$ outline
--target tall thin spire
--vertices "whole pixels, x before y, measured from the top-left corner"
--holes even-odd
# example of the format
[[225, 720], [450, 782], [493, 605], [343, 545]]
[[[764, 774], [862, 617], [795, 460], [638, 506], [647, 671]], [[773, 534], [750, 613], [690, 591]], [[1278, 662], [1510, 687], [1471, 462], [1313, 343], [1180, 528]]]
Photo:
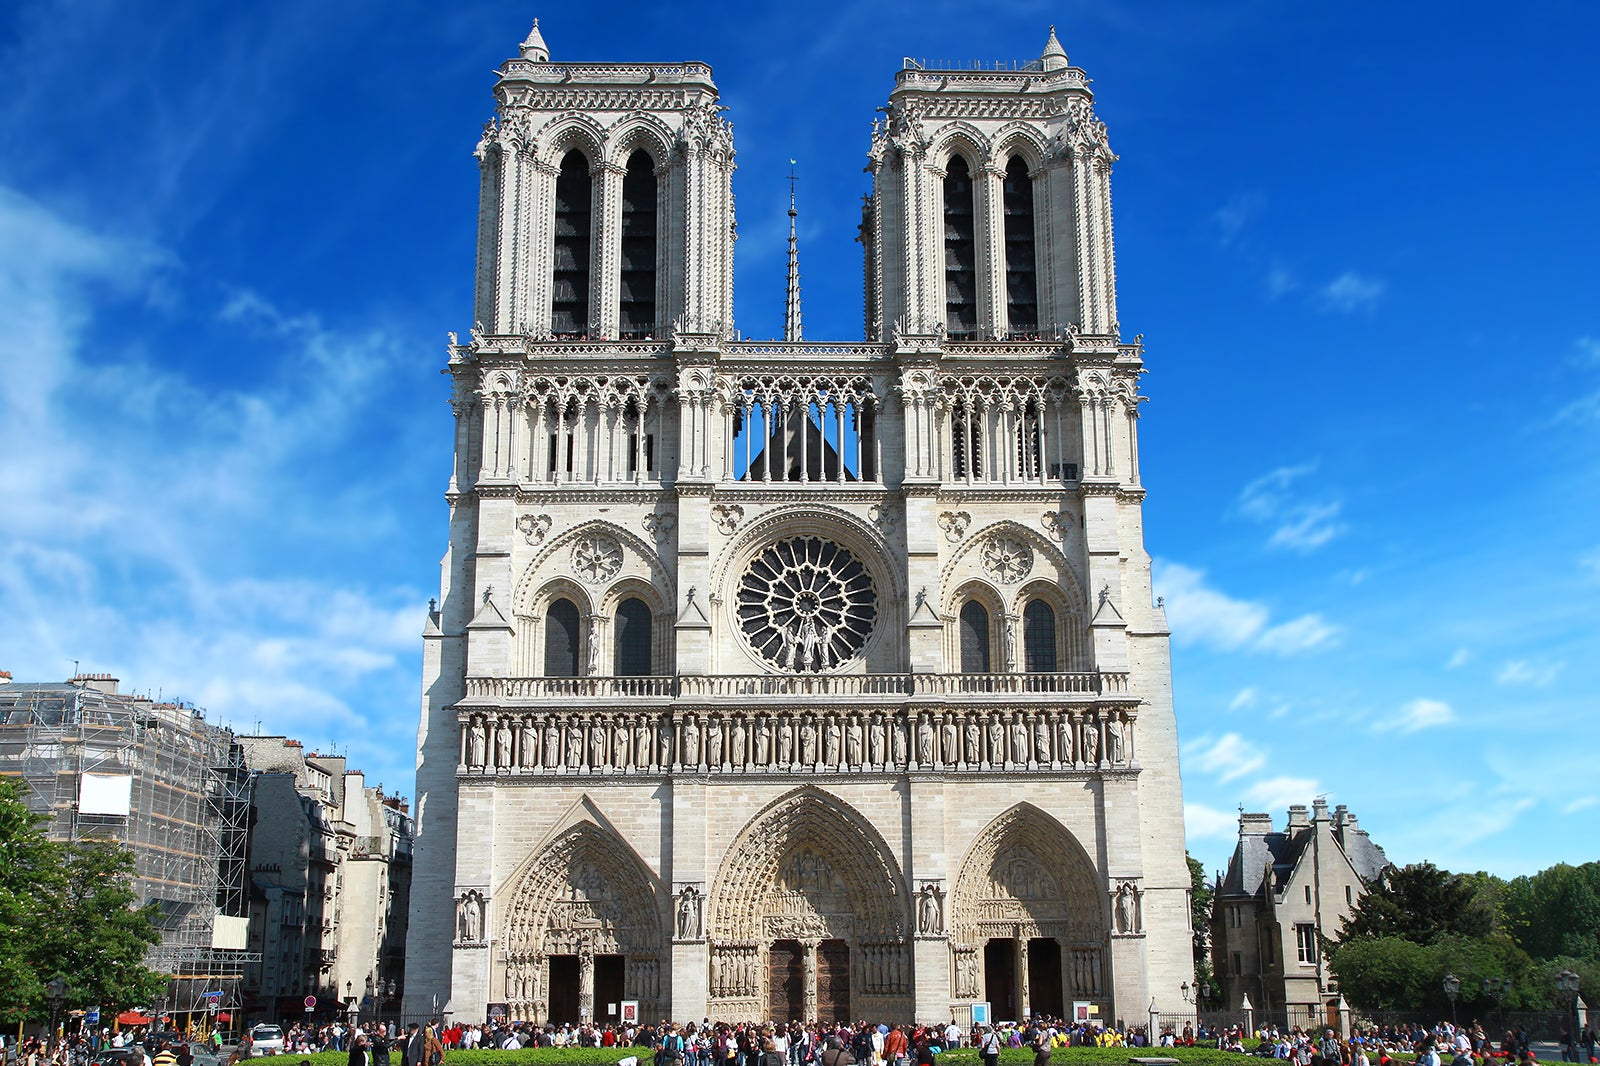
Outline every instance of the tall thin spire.
[[784, 340], [796, 343], [802, 339], [800, 292], [796, 225], [797, 213], [795, 203], [795, 189], [797, 178], [794, 168], [796, 161], [791, 158], [791, 200], [788, 212], [790, 223], [788, 246], [788, 268], [785, 331]]

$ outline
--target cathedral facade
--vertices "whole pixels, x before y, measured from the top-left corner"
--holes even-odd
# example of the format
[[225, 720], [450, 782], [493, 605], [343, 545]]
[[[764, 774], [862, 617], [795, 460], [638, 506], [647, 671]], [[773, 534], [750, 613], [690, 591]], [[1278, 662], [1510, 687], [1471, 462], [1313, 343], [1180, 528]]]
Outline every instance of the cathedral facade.
[[545, 1021], [768, 1019], [966, 1021], [980, 1002], [998, 1019], [1044, 1014], [1142, 1022], [1150, 1003], [1181, 1011], [1180, 985], [1192, 979], [1188, 887], [1167, 632], [1143, 545], [1138, 441], [1140, 345], [1119, 338], [1108, 179], [1114, 157], [1082, 70], [1071, 65], [1052, 32], [1042, 57], [1004, 70], [901, 69], [870, 142], [871, 194], [864, 209], [866, 339], [838, 344], [801, 340], [793, 266], [788, 336], [783, 342], [737, 341], [732, 319], [734, 141], [705, 64], [554, 63], [537, 26], [496, 80], [497, 111], [475, 149], [481, 175], [474, 330], [448, 350], [455, 424], [449, 546], [426, 628], [414, 877], [404, 1010]]

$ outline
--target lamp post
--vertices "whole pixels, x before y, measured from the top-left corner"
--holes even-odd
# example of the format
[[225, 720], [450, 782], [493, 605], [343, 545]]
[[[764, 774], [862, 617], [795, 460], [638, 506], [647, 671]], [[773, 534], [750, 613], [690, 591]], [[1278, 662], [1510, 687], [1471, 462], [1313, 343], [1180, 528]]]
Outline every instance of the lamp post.
[[66, 980], [58, 973], [46, 986], [47, 997], [50, 1013], [49, 1025], [50, 1029], [50, 1042], [56, 1039], [57, 1020], [66, 992]]
[[1563, 1061], [1574, 1061], [1577, 1057], [1575, 1051], [1578, 1036], [1577, 1027], [1576, 1004], [1579, 988], [1579, 976], [1571, 970], [1563, 970], [1555, 977], [1558, 993], [1564, 1004], [1568, 1027], [1569, 1043], [1563, 1049]]
[[1503, 1003], [1512, 986], [1508, 977], [1486, 977], [1483, 982], [1484, 993], [1494, 1000], [1503, 1026], [1504, 1022]]
[[1456, 1005], [1460, 990], [1461, 982], [1453, 973], [1448, 973], [1443, 980], [1443, 989], [1450, 1002], [1453, 1027], [1457, 1024], [1457, 1018]]
[[1186, 982], [1180, 986], [1180, 991], [1185, 1002], [1203, 1008], [1204, 1003], [1213, 995], [1213, 988], [1209, 981], [1204, 982], [1196, 982], [1193, 986]]

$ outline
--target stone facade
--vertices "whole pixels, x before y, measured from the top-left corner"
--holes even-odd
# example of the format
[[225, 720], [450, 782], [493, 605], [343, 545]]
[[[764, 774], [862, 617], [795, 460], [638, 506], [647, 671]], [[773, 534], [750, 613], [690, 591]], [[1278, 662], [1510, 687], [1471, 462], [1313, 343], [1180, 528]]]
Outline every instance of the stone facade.
[[1005, 71], [902, 70], [870, 143], [873, 191], [865, 210], [867, 339], [858, 343], [737, 342], [731, 323], [733, 141], [706, 65], [555, 64], [536, 26], [496, 82], [497, 114], [482, 134], [476, 322], [468, 343], [450, 342], [456, 446], [441, 594], [426, 620], [415, 870], [405, 1011], [480, 1020], [492, 1004], [531, 1021], [605, 1019], [635, 1001], [642, 1017], [964, 1019], [974, 1001], [990, 1001], [997, 1019], [1095, 1004], [1102, 1018], [1142, 1019], [1151, 999], [1176, 1006], [1193, 972], [1166, 617], [1151, 595], [1137, 446], [1142, 346], [1121, 342], [1115, 313], [1107, 141], [1082, 70], [1071, 66], [1052, 33], [1042, 58]]
[[1317, 799], [1308, 813], [1306, 806], [1291, 806], [1284, 830], [1275, 830], [1269, 813], [1241, 813], [1239, 841], [1224, 878], [1217, 885], [1212, 918], [1213, 969], [1224, 1008], [1237, 1011], [1247, 995], [1257, 1018], [1311, 1026], [1335, 1016], [1339, 997], [1319, 948], [1323, 937], [1337, 942], [1344, 919], [1390, 864], [1385, 855], [1342, 804], [1330, 813], [1324, 800]]

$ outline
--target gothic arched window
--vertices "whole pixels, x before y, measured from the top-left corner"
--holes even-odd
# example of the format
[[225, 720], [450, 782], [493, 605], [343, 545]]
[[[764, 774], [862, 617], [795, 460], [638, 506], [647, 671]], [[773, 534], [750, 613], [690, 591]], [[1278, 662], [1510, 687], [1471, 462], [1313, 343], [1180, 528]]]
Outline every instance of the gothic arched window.
[[943, 182], [946, 331], [951, 340], [974, 339], [977, 328], [977, 307], [974, 199], [970, 168], [963, 156], [951, 156]]
[[1024, 667], [1029, 673], [1051, 673], [1057, 671], [1057, 642], [1055, 613], [1048, 603], [1037, 599], [1028, 603], [1024, 611], [1023, 618]]
[[554, 601], [548, 609], [545, 620], [544, 657], [545, 677], [574, 677], [579, 675], [580, 633], [581, 629], [578, 609], [570, 600], [562, 598]]
[[613, 673], [617, 675], [649, 675], [652, 671], [651, 655], [652, 643], [652, 614], [647, 605], [639, 598], [628, 598], [618, 606], [613, 624]]
[[589, 323], [590, 267], [590, 244], [592, 201], [592, 180], [588, 161], [578, 149], [567, 151], [562, 161], [556, 183], [556, 197], [554, 221], [554, 255], [552, 285], [552, 332], [558, 336], [576, 337], [586, 335]]
[[1037, 333], [1038, 328], [1033, 189], [1026, 161], [1014, 155], [1006, 167], [1004, 181], [1003, 202], [1008, 324], [1012, 335]]
[[975, 403], [969, 401], [954, 409], [950, 422], [953, 469], [952, 476], [957, 479], [981, 479], [983, 475], [983, 416]]
[[968, 601], [962, 608], [959, 615], [960, 653], [960, 668], [962, 673], [991, 673], [990, 634], [989, 613], [982, 604], [976, 601]]
[[657, 205], [657, 182], [652, 158], [644, 150], [637, 150], [629, 157], [622, 186], [621, 247], [621, 283], [619, 327], [622, 339], [643, 339], [654, 334], [656, 327]]

